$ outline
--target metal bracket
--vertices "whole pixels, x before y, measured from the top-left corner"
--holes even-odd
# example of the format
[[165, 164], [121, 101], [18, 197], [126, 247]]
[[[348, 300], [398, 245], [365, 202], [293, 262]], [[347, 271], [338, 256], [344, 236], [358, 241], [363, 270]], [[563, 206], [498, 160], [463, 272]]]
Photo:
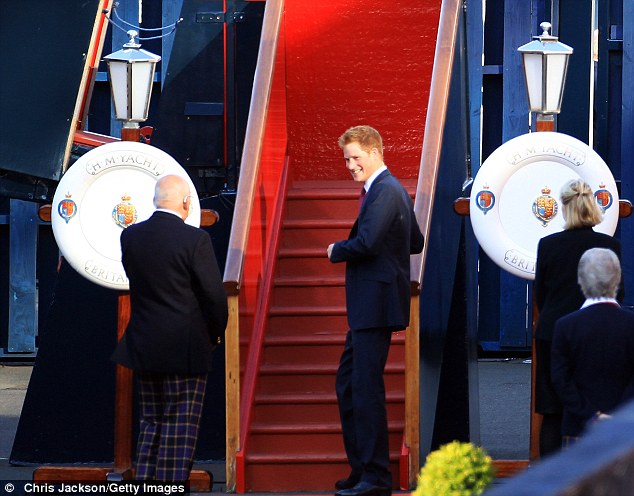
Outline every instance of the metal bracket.
[[226, 167], [222, 166], [217, 167], [203, 168], [198, 170], [198, 178], [224, 178], [226, 175]]
[[[6, 348], [0, 348], [0, 362], [5, 363], [9, 361], [19, 361], [25, 359], [34, 359], [37, 354], [37, 348], [31, 352], [14, 352], [10, 351]], [[10, 360], [3, 360], [5, 359], [12, 359]]]
[[225, 12], [200, 12], [196, 14], [196, 23], [224, 23], [226, 19]]
[[234, 12], [229, 20], [225, 12], [200, 12], [196, 14], [196, 23], [240, 23], [246, 21], [246, 16], [244, 12]]
[[188, 116], [222, 116], [224, 112], [224, 104], [221, 102], [186, 102], [185, 107], [184, 114]]

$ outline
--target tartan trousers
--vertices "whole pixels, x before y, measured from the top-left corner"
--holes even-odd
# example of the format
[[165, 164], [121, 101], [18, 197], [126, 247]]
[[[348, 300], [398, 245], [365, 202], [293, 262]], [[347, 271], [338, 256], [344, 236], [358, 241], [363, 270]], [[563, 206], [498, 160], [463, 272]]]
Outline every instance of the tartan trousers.
[[139, 394], [140, 418], [140, 428], [137, 447], [136, 480], [174, 481], [186, 481], [189, 477], [193, 462], [204, 398], [207, 379], [207, 374], [199, 375], [167, 374], [137, 372]]

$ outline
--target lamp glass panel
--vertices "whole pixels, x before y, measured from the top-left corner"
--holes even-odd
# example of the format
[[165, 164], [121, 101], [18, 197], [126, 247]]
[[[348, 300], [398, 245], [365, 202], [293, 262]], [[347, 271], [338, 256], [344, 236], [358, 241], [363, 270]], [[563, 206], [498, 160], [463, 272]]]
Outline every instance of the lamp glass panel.
[[542, 54], [536, 53], [524, 53], [523, 56], [529, 103], [531, 111], [540, 111], [542, 106]]
[[116, 118], [124, 120], [128, 119], [128, 65], [126, 62], [118, 61], [109, 61], [108, 65], [110, 76], [110, 81], [111, 85]]
[[546, 61], [547, 66], [546, 73], [547, 80], [546, 83], [546, 98], [544, 103], [545, 109], [544, 111], [550, 113], [559, 113], [561, 104], [561, 100], [563, 92], [564, 80], [568, 56], [567, 54], [548, 54]]
[[132, 114], [131, 119], [134, 121], [142, 121], [147, 119], [147, 113], [149, 105], [149, 101], [154, 68], [154, 62], [132, 63]]

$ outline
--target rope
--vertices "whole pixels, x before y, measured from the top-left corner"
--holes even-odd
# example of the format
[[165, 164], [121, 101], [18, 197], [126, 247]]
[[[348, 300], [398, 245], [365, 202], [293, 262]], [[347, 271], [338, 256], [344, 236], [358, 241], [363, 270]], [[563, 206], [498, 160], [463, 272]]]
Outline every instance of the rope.
[[111, 17], [107, 16], [106, 17], [113, 26], [122, 31], [127, 33], [128, 29], [124, 26], [135, 29], [139, 32], [144, 31], [149, 32], [164, 31], [170, 28], [170, 31], [156, 36], [146, 37], [135, 37], [140, 41], [145, 41], [162, 38], [171, 35], [176, 29], [179, 23], [183, 21], [183, 18], [179, 18], [176, 22], [168, 25], [156, 28], [146, 28], [134, 25], [124, 20], [118, 15], [117, 8], [119, 6], [119, 2], [115, 2], [112, 7], [112, 11], [118, 22], [115, 22]]

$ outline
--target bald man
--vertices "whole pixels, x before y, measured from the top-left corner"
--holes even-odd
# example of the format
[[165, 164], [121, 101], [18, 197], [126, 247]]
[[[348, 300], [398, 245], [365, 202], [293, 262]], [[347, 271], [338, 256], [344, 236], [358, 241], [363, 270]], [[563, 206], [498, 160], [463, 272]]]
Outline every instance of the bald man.
[[140, 428], [137, 446], [136, 480], [186, 481], [190, 475], [197, 438], [207, 379], [215, 346], [224, 333], [228, 317], [227, 300], [210, 237], [205, 231], [184, 223], [190, 211], [191, 197], [188, 182], [180, 176], [168, 175], [156, 182], [154, 201], [156, 210], [148, 220], [128, 227], [121, 234], [122, 262], [130, 283], [131, 316], [126, 331], [112, 356], [116, 362], [135, 371], [138, 383], [140, 414]]

